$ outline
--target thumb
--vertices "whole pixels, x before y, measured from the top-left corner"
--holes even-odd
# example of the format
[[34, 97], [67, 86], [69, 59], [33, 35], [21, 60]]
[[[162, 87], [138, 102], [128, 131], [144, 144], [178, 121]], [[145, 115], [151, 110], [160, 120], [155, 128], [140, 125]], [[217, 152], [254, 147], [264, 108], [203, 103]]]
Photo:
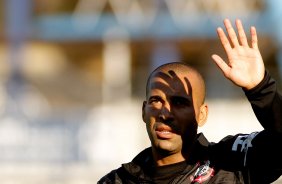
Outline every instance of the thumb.
[[214, 54], [211, 56], [214, 61], [218, 67], [223, 72], [224, 76], [228, 77], [226, 76], [228, 76], [228, 71], [229, 73], [230, 68], [223, 59], [219, 56], [215, 54]]

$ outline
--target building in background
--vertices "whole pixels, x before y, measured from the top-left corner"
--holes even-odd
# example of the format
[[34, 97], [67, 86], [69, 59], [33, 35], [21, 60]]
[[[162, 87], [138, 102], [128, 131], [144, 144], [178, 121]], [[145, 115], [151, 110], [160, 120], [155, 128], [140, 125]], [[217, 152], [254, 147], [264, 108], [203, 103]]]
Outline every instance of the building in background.
[[[133, 156], [149, 144], [141, 117], [141, 105], [145, 95], [145, 87], [146, 79], [152, 68], [164, 63], [174, 61], [181, 61], [189, 63], [201, 71], [207, 83], [207, 99], [210, 104], [211, 114], [207, 125], [203, 130], [211, 140], [217, 141], [224, 135], [261, 129], [241, 90], [226, 81], [211, 60], [212, 53], [224, 54], [215, 31], [217, 26], [222, 26], [222, 19], [227, 17], [234, 21], [236, 17], [241, 18], [246, 28], [255, 25], [259, 35], [259, 44], [266, 66], [281, 85], [282, 51], [282, 25], [278, 24], [282, 11], [279, 0], [209, 0], [177, 0], [173, 1], [165, 0], [58, 0], [54, 1], [40, 0], [0, 0], [0, 119], [0, 183], [31, 184], [41, 183], [84, 184], [96, 182], [100, 177], [124, 162], [130, 161]], [[239, 112], [242, 117], [235, 117]]]

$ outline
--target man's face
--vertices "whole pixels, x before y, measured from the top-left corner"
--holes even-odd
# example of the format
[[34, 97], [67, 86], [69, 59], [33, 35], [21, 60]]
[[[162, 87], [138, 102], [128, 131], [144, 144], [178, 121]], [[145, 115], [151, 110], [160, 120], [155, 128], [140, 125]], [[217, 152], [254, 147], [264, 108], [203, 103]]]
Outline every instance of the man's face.
[[148, 86], [147, 99], [143, 104], [143, 120], [146, 124], [147, 131], [153, 148], [167, 154], [175, 154], [180, 153], [193, 142], [197, 132], [197, 127], [198, 127], [195, 116], [194, 102], [192, 92], [192, 86], [189, 80], [193, 80], [193, 76], [189, 77], [185, 76], [180, 73], [177, 74], [171, 70], [167, 72], [156, 72], [152, 77]]

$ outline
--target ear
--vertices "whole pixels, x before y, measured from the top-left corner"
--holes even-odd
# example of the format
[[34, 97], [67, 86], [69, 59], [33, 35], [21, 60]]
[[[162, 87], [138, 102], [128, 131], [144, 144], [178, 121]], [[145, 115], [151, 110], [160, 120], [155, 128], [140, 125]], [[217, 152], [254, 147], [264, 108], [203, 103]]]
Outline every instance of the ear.
[[145, 110], [147, 102], [148, 101], [143, 101], [142, 110], [142, 118], [145, 123], [145, 112], [146, 114]]
[[204, 103], [205, 104], [201, 105], [198, 118], [198, 126], [200, 127], [204, 125], [206, 123], [208, 115], [208, 105]]

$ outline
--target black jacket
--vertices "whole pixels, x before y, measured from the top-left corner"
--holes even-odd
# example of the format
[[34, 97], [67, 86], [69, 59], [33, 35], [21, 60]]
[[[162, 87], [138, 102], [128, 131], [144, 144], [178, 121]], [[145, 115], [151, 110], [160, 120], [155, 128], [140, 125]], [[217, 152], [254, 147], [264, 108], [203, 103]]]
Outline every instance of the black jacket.
[[[258, 119], [264, 128], [262, 132], [254, 132], [250, 134], [239, 134], [232, 136], [228, 136], [217, 143], [209, 143], [202, 133], [198, 134], [198, 138], [192, 153], [186, 167], [179, 173], [173, 176], [168, 183], [215, 183], [232, 183], [236, 184], [243, 183], [265, 184], [273, 182], [281, 176], [282, 172], [282, 124], [282, 103], [281, 96], [277, 91], [277, 87], [275, 82], [266, 71], [264, 79], [260, 84], [253, 89], [245, 92], [246, 95], [251, 104], [254, 111]], [[101, 179], [98, 183], [154, 183], [152, 176], [153, 158], [151, 148], [147, 148], [136, 156], [132, 162], [123, 165], [116, 170], [112, 171]]]

